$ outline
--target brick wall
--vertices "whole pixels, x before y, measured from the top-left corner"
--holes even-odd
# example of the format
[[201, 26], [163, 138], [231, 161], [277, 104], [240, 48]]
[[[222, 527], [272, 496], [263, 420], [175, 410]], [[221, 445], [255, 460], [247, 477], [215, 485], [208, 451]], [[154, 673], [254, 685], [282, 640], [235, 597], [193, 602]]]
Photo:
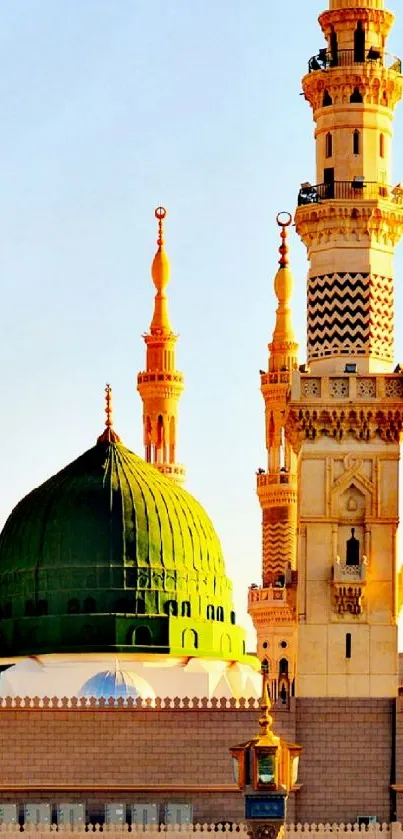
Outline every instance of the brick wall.
[[[84, 801], [93, 820], [102, 816], [105, 801], [156, 802], [163, 807], [169, 801], [193, 803], [195, 822], [241, 821], [243, 817], [243, 800], [233, 783], [229, 747], [248, 739], [257, 733], [259, 711], [248, 708], [82, 708], [66, 709], [4, 708], [0, 709], [0, 802], [51, 801]], [[376, 815], [380, 822], [389, 822], [391, 813], [390, 782], [392, 751], [392, 721], [394, 702], [390, 700], [294, 699], [290, 710], [274, 709], [274, 732], [303, 746], [299, 779], [303, 788], [288, 801], [288, 822], [355, 822], [357, 815]], [[403, 783], [403, 712], [401, 708], [397, 721], [397, 782]]]
[[[0, 802], [51, 801], [86, 801], [89, 813], [95, 819], [102, 814], [105, 801], [122, 801], [157, 802], [163, 806], [167, 801], [193, 802], [195, 822], [241, 821], [243, 814], [243, 801], [233, 782], [229, 747], [248, 739], [257, 733], [259, 712], [255, 709], [136, 709], [115, 707], [102, 709], [47, 709], [13, 708], [0, 710]], [[278, 733], [295, 742], [295, 712], [281, 711], [276, 714], [275, 728]], [[146, 791], [107, 789], [111, 787], [137, 787], [150, 787]], [[87, 791], [85, 786], [100, 785], [100, 791]], [[294, 817], [293, 802], [289, 803], [290, 818]], [[177, 791], [165, 790], [169, 786], [177, 787]]]
[[298, 743], [304, 746], [299, 779], [303, 786], [298, 796], [297, 819], [301, 822], [355, 822], [358, 815], [376, 815], [379, 822], [390, 822], [390, 788], [392, 749], [392, 720], [394, 701], [386, 699], [298, 699], [297, 704], [296, 738]]

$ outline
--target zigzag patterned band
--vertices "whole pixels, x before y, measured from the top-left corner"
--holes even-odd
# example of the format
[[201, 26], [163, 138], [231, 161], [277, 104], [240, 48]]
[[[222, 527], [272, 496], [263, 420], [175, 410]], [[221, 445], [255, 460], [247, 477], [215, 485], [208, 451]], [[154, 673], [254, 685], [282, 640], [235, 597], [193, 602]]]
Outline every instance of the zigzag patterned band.
[[391, 314], [393, 310], [393, 279], [369, 273], [335, 273], [330, 275], [311, 276], [308, 281], [308, 308], [307, 312], [308, 330], [308, 359], [341, 355], [369, 355], [390, 361], [393, 357], [393, 328], [391, 324]]

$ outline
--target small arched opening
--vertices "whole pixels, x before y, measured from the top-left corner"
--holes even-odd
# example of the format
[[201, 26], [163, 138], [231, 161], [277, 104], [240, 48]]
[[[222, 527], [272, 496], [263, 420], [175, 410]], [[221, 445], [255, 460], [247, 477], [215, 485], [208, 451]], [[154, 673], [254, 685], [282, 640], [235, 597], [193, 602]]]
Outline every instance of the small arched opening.
[[207, 611], [206, 614], [207, 620], [214, 620], [215, 616], [215, 610], [213, 605], [211, 604], [210, 603], [207, 607]]
[[323, 107], [327, 107], [332, 105], [333, 101], [331, 96], [328, 91], [327, 88], [324, 92], [322, 103], [323, 103]]
[[152, 646], [152, 634], [150, 628], [147, 626], [138, 626], [134, 631], [132, 635], [132, 644], [135, 646]]
[[334, 67], [338, 65], [338, 38], [333, 26], [332, 25], [330, 35], [330, 44], [331, 62], [331, 66]]
[[190, 618], [191, 616], [191, 605], [189, 601], [183, 601], [181, 607], [181, 611], [182, 617]]
[[333, 154], [333, 137], [330, 131], [326, 134], [325, 143], [325, 154], [326, 158], [331, 158]]
[[355, 130], [353, 133], [353, 154], [357, 156], [360, 155], [361, 151], [361, 136], [359, 131]]
[[198, 635], [196, 631], [192, 629], [188, 628], [183, 631], [182, 636], [182, 647], [185, 649], [198, 649]]
[[80, 603], [78, 598], [71, 598], [68, 602], [68, 604], [67, 608], [68, 614], [79, 614], [80, 612]]
[[381, 158], [385, 158], [385, 135], [381, 132], [379, 139], [379, 154]]
[[221, 637], [221, 653], [225, 655], [229, 654], [232, 652], [232, 648], [231, 639], [228, 633], [224, 633]]
[[164, 611], [166, 615], [171, 616], [177, 616], [178, 614], [178, 603], [174, 600], [168, 600], [164, 605]]
[[360, 545], [359, 541], [355, 536], [355, 528], [351, 528], [351, 536], [349, 540], [347, 540], [346, 547], [346, 566], [358, 566], [360, 562], [359, 555], [360, 549]]
[[365, 32], [362, 21], [358, 21], [357, 26], [354, 33], [354, 61], [357, 63], [365, 63], [365, 41], [366, 39]]
[[235, 611], [231, 611], [230, 616], [230, 623], [233, 625], [235, 625], [236, 621], [236, 615]]
[[146, 611], [145, 603], [144, 599], [138, 597], [135, 601], [134, 605], [135, 609], [134, 607], [135, 614], [144, 614]]
[[358, 87], [355, 87], [350, 97], [350, 103], [355, 104], [359, 104], [363, 103], [363, 96]]
[[25, 604], [25, 616], [30, 617], [35, 616], [35, 612], [36, 612], [35, 608], [35, 604], [33, 600], [27, 600]]
[[222, 606], [218, 606], [217, 609], [216, 616], [216, 620], [220, 622], [224, 622], [224, 610]]
[[83, 612], [87, 614], [90, 614], [96, 612], [96, 602], [94, 598], [92, 597], [87, 597], [84, 601], [83, 608]]

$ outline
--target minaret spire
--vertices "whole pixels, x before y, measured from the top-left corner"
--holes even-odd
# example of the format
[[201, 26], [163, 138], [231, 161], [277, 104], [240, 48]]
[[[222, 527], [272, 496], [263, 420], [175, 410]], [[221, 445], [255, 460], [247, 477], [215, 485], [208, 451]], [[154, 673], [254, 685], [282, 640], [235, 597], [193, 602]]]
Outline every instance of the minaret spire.
[[176, 462], [177, 425], [179, 400], [184, 387], [183, 374], [176, 370], [176, 350], [177, 335], [173, 332], [169, 316], [166, 290], [170, 276], [170, 264], [165, 248], [165, 231], [164, 226], [167, 213], [166, 209], [160, 206], [155, 211], [155, 217], [158, 222], [157, 250], [152, 263], [151, 275], [156, 290], [153, 315], [149, 332], [143, 336], [146, 346], [146, 370], [138, 374], [137, 387], [143, 402], [143, 416], [145, 460], [154, 465], [165, 475], [178, 483], [183, 483], [185, 476], [185, 468]]
[[265, 404], [267, 463], [267, 471], [259, 469], [257, 476], [257, 492], [262, 511], [262, 587], [252, 586], [249, 592], [248, 609], [257, 632], [259, 659], [270, 660], [270, 679], [272, 696], [288, 703], [295, 675], [296, 637], [296, 578], [297, 528], [297, 468], [295, 456], [285, 437], [285, 421], [293, 374], [297, 367], [297, 345], [293, 328], [290, 305], [294, 282], [288, 259], [287, 231], [293, 219], [289, 213], [279, 213], [276, 220], [281, 232], [279, 267], [274, 280], [274, 289], [278, 303], [272, 340], [269, 344], [268, 372], [261, 372], [261, 390]]

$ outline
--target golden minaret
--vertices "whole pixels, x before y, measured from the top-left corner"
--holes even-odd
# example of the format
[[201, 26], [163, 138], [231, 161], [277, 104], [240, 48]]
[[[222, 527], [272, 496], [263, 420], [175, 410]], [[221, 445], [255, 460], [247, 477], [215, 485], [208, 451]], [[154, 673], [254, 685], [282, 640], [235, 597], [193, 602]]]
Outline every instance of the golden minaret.
[[286, 412], [285, 437], [298, 459], [297, 645], [295, 695], [302, 697], [396, 697], [398, 687], [398, 653], [397, 628], [399, 605], [397, 542], [400, 439], [403, 423], [403, 379], [401, 369], [393, 363], [393, 260], [395, 247], [403, 232], [403, 192], [400, 185], [392, 186], [392, 127], [395, 106], [401, 98], [403, 85], [401, 61], [386, 52], [386, 42], [394, 19], [381, 0], [330, 0], [329, 8], [318, 17], [326, 45], [311, 60], [302, 82], [304, 96], [312, 107], [315, 126], [316, 158], [316, 182], [303, 181], [299, 194], [295, 228], [308, 249], [309, 269], [307, 292], [307, 364], [294, 374]]
[[169, 316], [166, 289], [170, 276], [170, 263], [164, 247], [164, 223], [167, 213], [163, 207], [158, 207], [155, 211], [155, 216], [158, 221], [157, 251], [152, 264], [152, 278], [156, 290], [153, 315], [149, 331], [143, 336], [146, 346], [146, 370], [138, 374], [137, 387], [143, 402], [143, 417], [145, 460], [155, 466], [158, 470], [178, 484], [182, 484], [185, 479], [185, 468], [176, 462], [176, 454], [178, 419], [178, 403], [184, 388], [184, 378], [182, 373], [176, 370], [176, 344], [178, 336], [173, 332]]
[[259, 658], [268, 663], [271, 695], [287, 703], [294, 686], [296, 655], [296, 631], [297, 627], [296, 606], [297, 516], [297, 459], [285, 436], [286, 409], [290, 396], [293, 372], [297, 369], [297, 345], [292, 325], [290, 303], [294, 282], [288, 261], [287, 229], [293, 220], [288, 213], [280, 213], [277, 218], [281, 233], [279, 268], [274, 281], [274, 290], [278, 301], [275, 326], [269, 349], [268, 372], [261, 372], [261, 390], [265, 405], [267, 471], [259, 470], [257, 477], [257, 492], [262, 511], [262, 587], [252, 586], [249, 591], [248, 610], [257, 632]]

